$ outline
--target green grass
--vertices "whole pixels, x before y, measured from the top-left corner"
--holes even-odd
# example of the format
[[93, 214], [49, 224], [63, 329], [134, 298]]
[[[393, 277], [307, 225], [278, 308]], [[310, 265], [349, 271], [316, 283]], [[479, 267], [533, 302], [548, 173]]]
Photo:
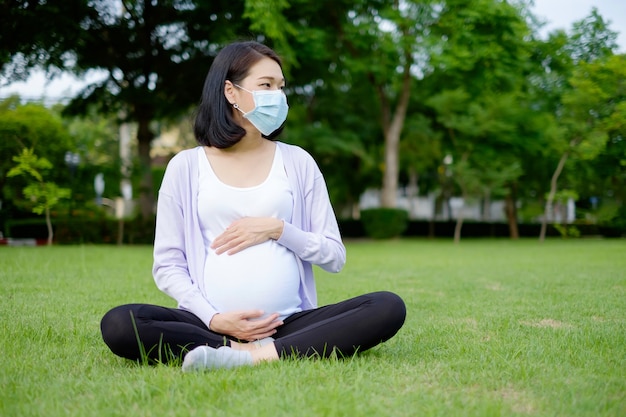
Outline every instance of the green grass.
[[459, 246], [447, 240], [403, 240], [383, 242], [348, 242], [348, 264], [342, 273], [334, 275], [316, 271], [320, 303], [329, 303], [365, 292], [386, 289], [399, 293], [407, 303], [408, 315], [406, 324], [394, 339], [350, 360], [292, 360], [202, 374], [184, 374], [175, 366], [143, 366], [118, 358], [108, 351], [99, 334], [99, 319], [110, 307], [130, 301], [174, 305], [173, 301], [158, 291], [151, 280], [151, 247], [79, 246], [27, 248], [0, 247], [0, 416], [511, 416], [626, 416], [626, 240], [549, 240], [541, 244], [535, 239], [512, 242], [507, 240], [463, 240]]

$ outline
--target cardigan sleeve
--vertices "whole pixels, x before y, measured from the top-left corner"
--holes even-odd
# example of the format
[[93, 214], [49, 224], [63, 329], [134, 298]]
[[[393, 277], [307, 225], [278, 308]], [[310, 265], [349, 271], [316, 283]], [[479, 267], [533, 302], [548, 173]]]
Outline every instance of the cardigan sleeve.
[[201, 319], [208, 327], [212, 318], [217, 312], [202, 294], [197, 281], [192, 278], [189, 270], [188, 259], [188, 236], [185, 235], [186, 225], [189, 220], [185, 218], [184, 201], [184, 191], [185, 185], [181, 183], [186, 177], [183, 158], [175, 158], [170, 163], [163, 180], [158, 199], [154, 247], [153, 276], [156, 284], [159, 289], [177, 301], [180, 308], [190, 311]]
[[299, 179], [296, 183], [302, 188], [296, 194], [301, 199], [296, 206], [299, 213], [294, 213], [294, 221], [290, 223], [285, 222], [282, 235], [278, 238], [278, 242], [292, 251], [302, 260], [318, 266], [329, 272], [339, 272], [346, 263], [346, 251], [341, 239], [337, 221], [330, 200], [325, 181], [319, 169], [310, 155], [299, 148], [295, 152], [292, 147], [292, 158], [300, 158], [294, 164], [298, 170]]

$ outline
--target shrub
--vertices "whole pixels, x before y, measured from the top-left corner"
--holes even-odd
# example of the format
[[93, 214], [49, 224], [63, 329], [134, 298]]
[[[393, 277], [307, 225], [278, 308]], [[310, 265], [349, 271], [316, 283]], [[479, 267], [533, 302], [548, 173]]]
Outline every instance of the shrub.
[[4, 229], [5, 237], [12, 238], [25, 238], [44, 239], [47, 237], [48, 233], [46, 225], [46, 220], [43, 218], [25, 218], [23, 219], [10, 219], [5, 222]]
[[623, 204], [617, 211], [614, 217], [610, 220], [609, 224], [615, 229], [616, 233], [622, 235], [626, 234], [626, 204]]
[[408, 225], [408, 213], [405, 209], [389, 208], [375, 208], [361, 211], [361, 221], [367, 236], [376, 239], [387, 239], [399, 236], [405, 231]]
[[[143, 220], [139, 218], [125, 219], [122, 226], [119, 220], [108, 216], [100, 215], [96, 213], [84, 213], [79, 216], [64, 216], [52, 219], [55, 230], [54, 241], [59, 244], [114, 244], [118, 242], [120, 232], [123, 238], [121, 243], [136, 244], [152, 244], [154, 240], [154, 232], [155, 222], [154, 218]], [[5, 225], [6, 237], [17, 238], [30, 238], [43, 239], [47, 236], [46, 221], [40, 218], [8, 220]]]

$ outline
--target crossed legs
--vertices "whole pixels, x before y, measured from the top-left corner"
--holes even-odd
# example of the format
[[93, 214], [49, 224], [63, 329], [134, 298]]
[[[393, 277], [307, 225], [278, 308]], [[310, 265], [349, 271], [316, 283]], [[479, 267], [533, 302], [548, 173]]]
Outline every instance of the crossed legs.
[[[224, 336], [210, 331], [202, 321], [193, 314], [183, 310], [143, 304], [131, 304], [117, 307], [108, 312], [102, 319], [101, 328], [104, 341], [115, 354], [130, 359], [137, 360], [142, 358], [142, 350], [150, 361], [166, 362], [203, 346], [209, 346], [186, 359], [189, 363], [195, 356], [204, 358], [194, 365], [194, 369], [202, 368], [204, 362], [212, 364], [204, 368], [232, 367], [234, 363], [251, 364], [293, 355], [304, 357], [314, 356], [327, 357], [336, 352], [344, 356], [350, 356], [359, 351], [365, 351], [391, 338], [403, 325], [406, 313], [405, 305], [398, 295], [388, 292], [376, 292], [363, 295], [334, 304], [293, 314], [284, 320], [284, 324], [278, 328], [271, 344], [267, 340], [263, 347], [255, 343], [239, 343]], [[220, 366], [223, 361], [229, 366]], [[234, 360], [234, 356], [244, 358]], [[233, 354], [228, 352], [245, 352]]]

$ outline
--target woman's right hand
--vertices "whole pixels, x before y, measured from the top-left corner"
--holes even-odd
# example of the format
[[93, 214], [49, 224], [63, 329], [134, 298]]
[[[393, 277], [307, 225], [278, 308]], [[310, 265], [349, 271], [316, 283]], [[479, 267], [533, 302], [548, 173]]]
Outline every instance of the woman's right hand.
[[278, 319], [279, 315], [274, 313], [265, 318], [260, 319], [265, 313], [260, 310], [247, 310], [243, 311], [235, 311], [215, 314], [210, 323], [210, 330], [222, 334], [234, 337], [239, 340], [252, 341], [262, 339], [274, 335], [277, 327], [284, 323]]

